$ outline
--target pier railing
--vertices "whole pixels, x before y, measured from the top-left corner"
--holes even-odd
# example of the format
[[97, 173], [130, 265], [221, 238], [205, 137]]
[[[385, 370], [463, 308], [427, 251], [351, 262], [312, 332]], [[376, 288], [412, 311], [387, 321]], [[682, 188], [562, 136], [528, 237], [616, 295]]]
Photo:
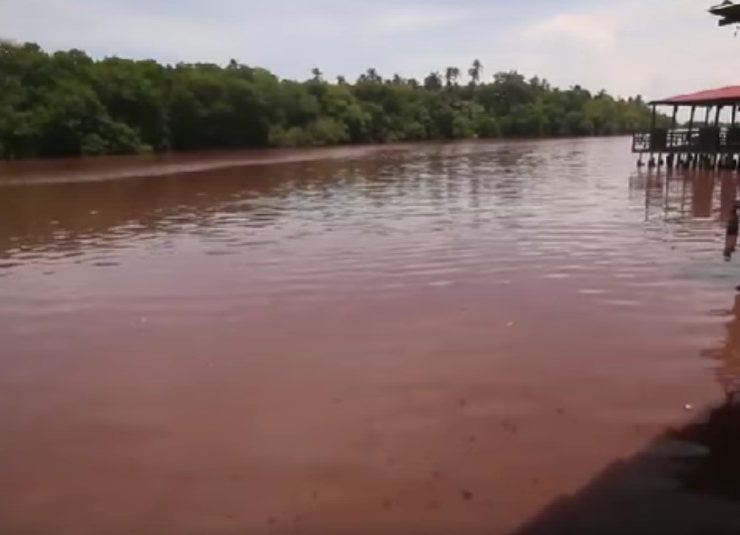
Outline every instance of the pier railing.
[[663, 129], [656, 129], [651, 132], [634, 134], [632, 148], [633, 153], [675, 153], [698, 154], [733, 153], [740, 153], [740, 126], [732, 127], [705, 127], [693, 129], [677, 129], [673, 130]]

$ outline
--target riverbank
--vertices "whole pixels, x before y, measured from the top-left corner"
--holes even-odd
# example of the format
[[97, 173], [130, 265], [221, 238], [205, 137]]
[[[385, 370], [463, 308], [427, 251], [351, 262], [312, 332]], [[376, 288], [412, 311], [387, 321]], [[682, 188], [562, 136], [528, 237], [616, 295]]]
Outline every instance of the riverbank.
[[322, 148], [292, 149], [253, 149], [226, 151], [211, 151], [134, 155], [105, 156], [72, 158], [24, 160], [11, 162], [0, 162], [0, 186], [30, 183], [53, 183], [97, 181], [176, 175], [251, 166], [361, 157], [383, 149], [403, 148], [404, 145], [366, 145]]

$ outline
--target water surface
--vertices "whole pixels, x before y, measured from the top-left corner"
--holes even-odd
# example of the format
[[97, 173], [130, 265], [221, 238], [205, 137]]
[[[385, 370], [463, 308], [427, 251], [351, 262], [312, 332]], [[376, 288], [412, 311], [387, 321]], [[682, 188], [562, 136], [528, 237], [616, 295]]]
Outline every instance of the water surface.
[[740, 511], [734, 501], [687, 489], [672, 461], [708, 453], [684, 437], [663, 448], [667, 431], [694, 424], [736, 386], [740, 371], [739, 310], [732, 288], [740, 281], [737, 264], [722, 262], [723, 218], [738, 194], [736, 175], [637, 173], [625, 138], [501, 143], [433, 144], [368, 148], [12, 164], [0, 168], [0, 531], [13, 534], [460, 533], [539, 533], [535, 517], [551, 525], [547, 511], [565, 495], [575, 509], [620, 504], [618, 518], [644, 528], [646, 512], [638, 503], [667, 504], [647, 533], [676, 533], [708, 526], [737, 533]]

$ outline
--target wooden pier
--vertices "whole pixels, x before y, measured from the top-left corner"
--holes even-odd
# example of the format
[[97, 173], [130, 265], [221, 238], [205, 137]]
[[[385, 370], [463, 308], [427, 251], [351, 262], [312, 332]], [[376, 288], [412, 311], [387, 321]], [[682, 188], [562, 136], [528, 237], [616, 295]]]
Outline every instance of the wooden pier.
[[[736, 123], [740, 101], [740, 86], [731, 86], [718, 89], [703, 91], [650, 102], [653, 112], [650, 132], [635, 133], [633, 137], [632, 152], [640, 155], [638, 166], [658, 167], [665, 166], [669, 167], [710, 169], [715, 168], [740, 170], [740, 124]], [[671, 109], [671, 128], [661, 128], [658, 124], [658, 109], [667, 107]], [[677, 121], [680, 109], [690, 108], [689, 121], [680, 126]], [[729, 120], [720, 121], [723, 111], [729, 111]], [[650, 155], [645, 162], [644, 155]], [[661, 123], [666, 121], [661, 116]]]

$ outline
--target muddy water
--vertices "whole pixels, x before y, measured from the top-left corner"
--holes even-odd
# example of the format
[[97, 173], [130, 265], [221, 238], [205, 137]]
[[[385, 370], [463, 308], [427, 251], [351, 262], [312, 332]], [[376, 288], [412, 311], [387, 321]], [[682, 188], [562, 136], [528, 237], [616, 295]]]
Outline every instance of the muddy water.
[[[626, 139], [415, 146], [139, 160], [4, 165], [0, 185], [0, 532], [12, 534], [529, 533], [565, 495], [574, 508], [594, 509], [587, 499], [594, 482], [606, 481], [600, 504], [620, 504], [619, 516], [650, 532], [680, 532], [682, 511], [732, 530], [740, 515], [734, 502], [683, 489], [671, 462], [675, 454], [702, 457], [706, 449], [683, 442], [672, 448], [655, 448], [657, 436], [700, 420], [740, 379], [739, 307], [732, 289], [740, 280], [737, 264], [722, 262], [723, 214], [736, 198], [735, 175], [636, 173]], [[648, 457], [657, 468], [631, 470], [627, 482], [603, 477]], [[669, 503], [672, 514], [646, 520], [645, 503]], [[625, 496], [638, 497], [644, 507], [625, 508]]]

